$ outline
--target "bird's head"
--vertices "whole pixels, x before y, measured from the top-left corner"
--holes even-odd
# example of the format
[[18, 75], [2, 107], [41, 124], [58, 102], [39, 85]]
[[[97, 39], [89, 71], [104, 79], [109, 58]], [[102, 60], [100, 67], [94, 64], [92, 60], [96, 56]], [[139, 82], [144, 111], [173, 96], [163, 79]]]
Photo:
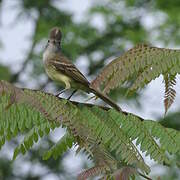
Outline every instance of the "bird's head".
[[61, 46], [61, 41], [62, 35], [60, 29], [56, 27], [55, 27], [51, 29], [49, 35], [49, 37], [46, 48], [48, 47], [48, 49], [52, 49], [50, 50], [56, 52], [60, 50]]

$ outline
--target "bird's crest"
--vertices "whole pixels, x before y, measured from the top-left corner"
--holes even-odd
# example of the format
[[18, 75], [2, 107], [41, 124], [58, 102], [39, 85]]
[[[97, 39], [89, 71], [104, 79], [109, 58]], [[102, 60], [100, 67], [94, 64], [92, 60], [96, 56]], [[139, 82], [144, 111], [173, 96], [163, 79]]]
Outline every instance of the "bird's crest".
[[61, 39], [62, 35], [60, 29], [56, 27], [55, 27], [51, 29], [49, 36], [50, 39], [55, 39], [61, 41]]

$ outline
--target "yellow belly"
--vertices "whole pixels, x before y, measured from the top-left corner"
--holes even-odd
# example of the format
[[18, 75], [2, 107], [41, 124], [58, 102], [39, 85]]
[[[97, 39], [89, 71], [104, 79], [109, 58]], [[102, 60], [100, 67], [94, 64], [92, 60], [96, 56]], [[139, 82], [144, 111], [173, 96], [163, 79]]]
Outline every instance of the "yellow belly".
[[[50, 78], [54, 81], [55, 81], [64, 87], [68, 89], [69, 88], [70, 88], [71, 79], [67, 76], [58, 71], [58, 72], [52, 67], [46, 67], [46, 72]], [[66, 87], [67, 86], [69, 87]]]
[[69, 77], [58, 71], [56, 71], [56, 70], [53, 66], [45, 64], [45, 68], [46, 72], [50, 78], [54, 81], [55, 81], [59, 84], [67, 89], [73, 88], [74, 89], [80, 89], [87, 92], [88, 91], [90, 90], [87, 87], [80, 83], [75, 82], [74, 80]]

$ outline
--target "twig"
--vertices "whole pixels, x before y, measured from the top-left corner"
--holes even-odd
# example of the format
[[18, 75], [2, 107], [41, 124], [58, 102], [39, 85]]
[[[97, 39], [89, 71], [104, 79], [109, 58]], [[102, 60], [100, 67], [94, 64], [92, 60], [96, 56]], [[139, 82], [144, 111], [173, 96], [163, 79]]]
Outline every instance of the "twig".
[[[89, 107], [93, 107], [96, 106], [102, 109], [107, 111], [111, 109], [112, 109], [112, 108], [105, 106], [97, 105], [88, 103], [84, 103], [70, 100], [67, 100], [70, 102], [75, 105], [81, 105]], [[128, 115], [132, 114], [132, 115], [137, 117], [139, 120], [144, 121], [144, 119], [132, 113], [127, 112], [125, 111], [121, 111], [121, 113], [125, 114], [123, 115]], [[31, 89], [31, 90], [35, 91], [39, 91], [49, 95], [52, 96], [53, 96], [59, 99], [65, 99], [61, 97], [57, 97], [56, 95], [46, 92], [39, 90]], [[28, 90], [30, 89], [23, 88], [20, 89], [24, 90]]]

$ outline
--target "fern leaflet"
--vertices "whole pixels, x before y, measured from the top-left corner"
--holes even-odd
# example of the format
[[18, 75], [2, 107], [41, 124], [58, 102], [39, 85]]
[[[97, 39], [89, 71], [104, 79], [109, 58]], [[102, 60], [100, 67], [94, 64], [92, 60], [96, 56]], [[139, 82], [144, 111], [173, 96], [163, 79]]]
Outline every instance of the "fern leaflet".
[[176, 92], [174, 88], [172, 87], [176, 85], [176, 76], [169, 74], [166, 75], [164, 75], [165, 87], [165, 94], [164, 98], [165, 114], [166, 114], [168, 110], [174, 101], [176, 94]]

